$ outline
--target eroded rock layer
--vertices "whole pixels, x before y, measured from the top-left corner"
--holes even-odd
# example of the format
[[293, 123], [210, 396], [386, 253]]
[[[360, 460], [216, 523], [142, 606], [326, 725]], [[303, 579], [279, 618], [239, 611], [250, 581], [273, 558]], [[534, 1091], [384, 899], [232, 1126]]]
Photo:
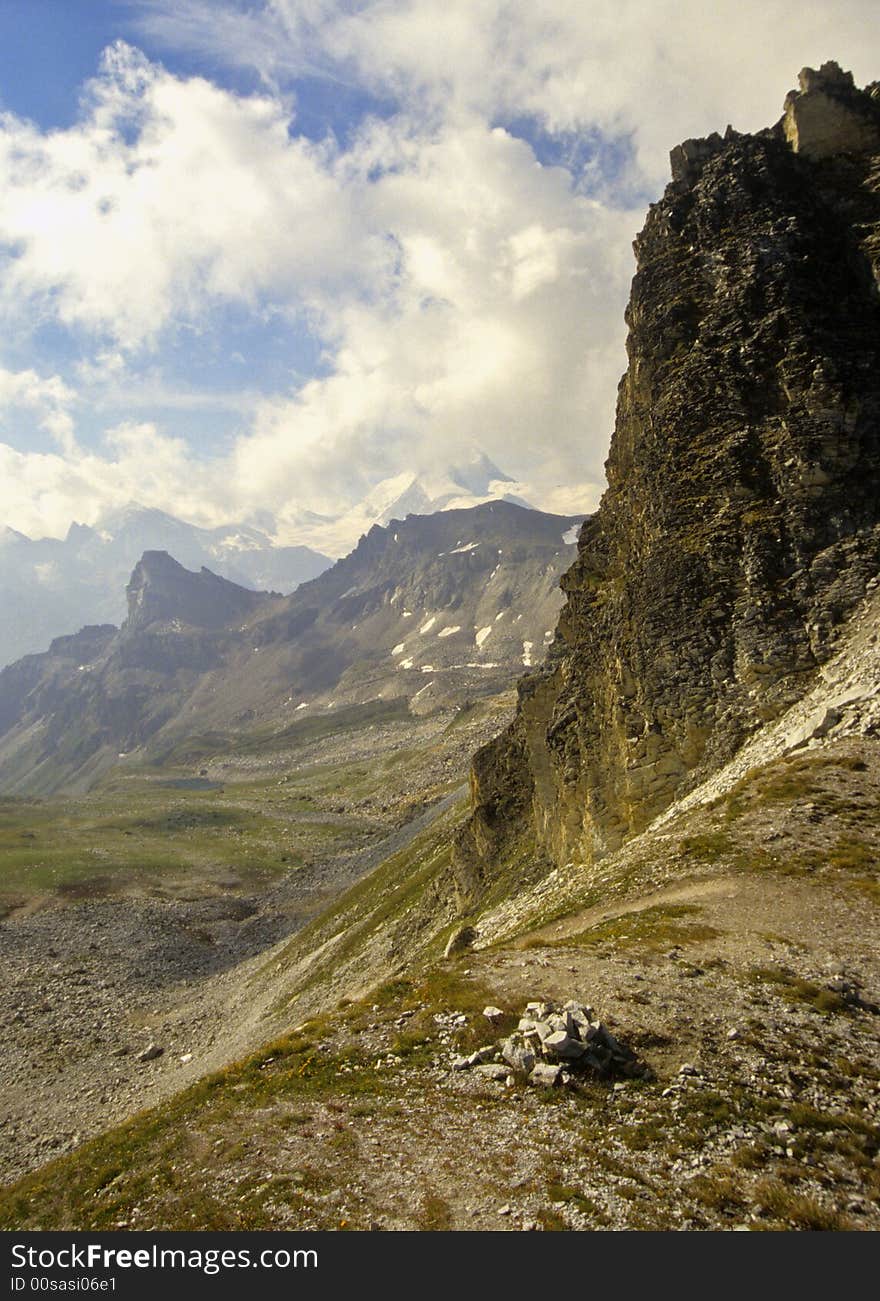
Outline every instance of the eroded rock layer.
[[[687, 142], [672, 152], [673, 178], [635, 243], [637, 266], [627, 313], [629, 368], [621, 381], [604, 501], [582, 528], [577, 559], [561, 583], [567, 598], [547, 664], [522, 682], [517, 717], [509, 730], [475, 756], [472, 775], [474, 812], [458, 843], [459, 886], [466, 898], [478, 892], [509, 837], [535, 834], [538, 848], [556, 862], [592, 858], [614, 847], [731, 756], [751, 733], [802, 695], [880, 562], [880, 295], [880, 133], [843, 131], [834, 149], [834, 122], [878, 123], [876, 86], [859, 92], [833, 63], [805, 71], [779, 125], [762, 133]], [[794, 110], [823, 144], [818, 153], [797, 147], [790, 123]]]

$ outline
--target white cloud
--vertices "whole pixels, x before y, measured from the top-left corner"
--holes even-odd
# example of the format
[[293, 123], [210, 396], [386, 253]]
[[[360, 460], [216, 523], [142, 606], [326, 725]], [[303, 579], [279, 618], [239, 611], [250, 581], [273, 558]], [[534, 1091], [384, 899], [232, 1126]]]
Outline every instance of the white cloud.
[[172, 491], [183, 515], [198, 522], [210, 522], [211, 513], [205, 514], [205, 502], [211, 498], [210, 468], [200, 466], [181, 440], [163, 436], [148, 422], [120, 425], [106, 435], [106, 452], [94, 452], [75, 447], [60, 453], [21, 452], [0, 441], [0, 517], [30, 536], [63, 535], [72, 519], [94, 524], [104, 510], [135, 500], [149, 506], [166, 507]]
[[302, 294], [372, 275], [371, 254], [347, 196], [334, 181], [332, 150], [289, 136], [286, 106], [268, 97], [238, 97], [200, 78], [180, 80], [119, 42], [104, 53], [101, 74], [89, 87], [82, 121], [67, 130], [48, 133], [6, 114], [0, 123], [0, 166], [5, 177], [0, 197], [0, 242], [8, 247], [2, 296], [7, 312], [20, 312], [22, 299], [54, 313], [66, 325], [84, 327], [128, 350], [153, 341], [167, 325], [196, 319], [224, 300], [255, 305], [265, 296], [296, 303]]
[[[398, 151], [394, 168], [368, 184], [354, 177], [365, 218], [390, 233], [399, 252], [399, 267], [390, 296], [382, 302], [340, 304], [335, 322], [340, 338], [332, 375], [307, 385], [294, 399], [264, 405], [253, 434], [241, 440], [236, 451], [236, 482], [248, 485], [257, 504], [281, 495], [295, 473], [316, 509], [331, 509], [342, 465], [361, 491], [365, 472], [380, 478], [404, 467], [439, 468], [476, 444], [514, 473], [534, 468], [534, 448], [542, 447], [538, 479], [551, 484], [567, 476], [573, 459], [580, 462], [580, 476], [600, 474], [613, 413], [614, 388], [606, 381], [619, 373], [624, 360], [621, 305], [631, 268], [629, 241], [636, 228], [635, 214], [610, 212], [575, 194], [563, 170], [537, 168], [528, 146], [499, 129], [476, 125], [468, 129], [447, 129]], [[378, 147], [374, 138], [362, 140], [348, 164], [355, 173], [358, 157], [367, 172]], [[338, 467], [328, 485], [327, 465]]]
[[[75, 376], [93, 408], [106, 410], [130, 394], [129, 411], [145, 418], [116, 426], [104, 446], [83, 451], [73, 440], [73, 391], [52, 393], [33, 371], [0, 406], [29, 409], [60, 444], [56, 455], [1, 448], [0, 514], [25, 531], [61, 530], [72, 516], [87, 519], [130, 496], [206, 523], [268, 509], [291, 521], [304, 509], [338, 511], [380, 478], [448, 463], [476, 443], [509, 472], [538, 486], [548, 506], [578, 507], [558, 485], [601, 478], [623, 353], [623, 309], [632, 268], [630, 241], [643, 217], [644, 195], [660, 191], [672, 144], [727, 125], [752, 130], [772, 123], [800, 65], [838, 57], [866, 82], [880, 66], [880, 38], [867, 0], [802, 5], [796, 16], [780, 1], [657, 6], [654, 0], [541, 0], [344, 0], [267, 0], [262, 5], [200, 0], [150, 0], [139, 6], [145, 29], [168, 45], [258, 70], [265, 93], [244, 98], [204, 78], [176, 76], [124, 44], [109, 49], [75, 126], [49, 133], [7, 114], [0, 121], [0, 245], [7, 247], [0, 301], [8, 328], [21, 333], [45, 318], [65, 325], [87, 353]], [[208, 330], [214, 314], [228, 305], [307, 324], [324, 349], [320, 375], [269, 397], [258, 396], [241, 361], [242, 395], [208, 395], [162, 374], [163, 340], [186, 325]], [[381, 96], [395, 111], [364, 119], [345, 140], [308, 141], [297, 131], [297, 78], [306, 73]], [[199, 458], [154, 413], [192, 405], [240, 411], [238, 441]], [[550, 134], [559, 153], [580, 151], [582, 171], [540, 165], [529, 143], [513, 134], [518, 118]]]
[[783, 96], [800, 66], [834, 57], [853, 69], [862, 84], [875, 78], [880, 45], [874, 0], [808, 0], [795, 9], [785, 0], [685, 0], [661, 6], [654, 0], [591, 0], [590, 4], [551, 0], [371, 0], [353, 5], [349, 0], [267, 0], [257, 6], [201, 0], [145, 0], [142, 13], [150, 31], [175, 45], [189, 45], [228, 63], [250, 63], [269, 84], [281, 84], [305, 70], [356, 81], [438, 120], [534, 114], [552, 132], [599, 130], [634, 135], [640, 167], [654, 183], [664, 180], [669, 148], [687, 136], [705, 134], [731, 121], [740, 130], [756, 130], [778, 117]]
[[49, 433], [62, 450], [72, 456], [76, 450], [73, 419], [69, 409], [75, 400], [75, 393], [59, 376], [41, 377], [32, 369], [14, 372], [0, 367], [0, 434], [8, 423], [10, 415], [21, 409], [34, 413], [39, 426]]

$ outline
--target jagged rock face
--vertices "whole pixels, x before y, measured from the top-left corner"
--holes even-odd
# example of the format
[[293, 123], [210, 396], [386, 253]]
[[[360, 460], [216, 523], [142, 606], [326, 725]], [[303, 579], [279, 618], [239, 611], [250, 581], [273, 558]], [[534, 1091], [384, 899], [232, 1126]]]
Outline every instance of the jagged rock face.
[[146, 551], [136, 566], [126, 590], [128, 617], [121, 630], [117, 648], [117, 659], [120, 667], [165, 673], [178, 670], [200, 673], [215, 668], [221, 660], [227, 638], [222, 634], [243, 631], [255, 612], [263, 609], [272, 597], [240, 587], [203, 567], [196, 573], [187, 570], [164, 551]]
[[675, 178], [636, 241], [637, 268], [627, 314], [629, 367], [621, 383], [604, 501], [581, 531], [577, 560], [561, 582], [567, 597], [546, 669], [522, 682], [517, 718], [509, 731], [475, 757], [472, 776], [474, 813], [459, 842], [457, 858], [461, 892], [472, 896], [510, 835], [530, 830], [552, 860], [589, 859], [615, 846], [733, 754], [749, 733], [801, 696], [880, 561], [880, 296], [880, 156], [854, 153], [818, 159], [792, 149], [781, 125], [756, 137], [727, 134], [674, 151]]
[[880, 87], [875, 83], [863, 93], [855, 87], [851, 73], [844, 71], [832, 60], [817, 70], [804, 68], [799, 75], [799, 91], [792, 91], [786, 98], [782, 124], [785, 138], [794, 150], [815, 158], [830, 157], [843, 152], [874, 153], [880, 151]]
[[238, 619], [246, 619], [265, 602], [265, 594], [247, 590], [215, 574], [203, 566], [199, 573], [191, 573], [164, 551], [146, 551], [135, 568], [126, 590], [128, 605], [127, 630], [140, 630], [154, 623], [178, 623], [192, 627], [212, 629], [226, 626]]
[[[71, 672], [83, 671], [103, 655], [117, 634], [117, 629], [111, 625], [90, 625], [73, 635], [53, 639], [47, 655], [29, 655], [3, 670], [0, 679], [0, 736], [12, 728], [26, 713], [31, 695], [35, 691], [40, 691], [41, 706], [47, 711], [56, 709], [59, 686]], [[52, 664], [52, 671], [46, 672], [47, 660]]]

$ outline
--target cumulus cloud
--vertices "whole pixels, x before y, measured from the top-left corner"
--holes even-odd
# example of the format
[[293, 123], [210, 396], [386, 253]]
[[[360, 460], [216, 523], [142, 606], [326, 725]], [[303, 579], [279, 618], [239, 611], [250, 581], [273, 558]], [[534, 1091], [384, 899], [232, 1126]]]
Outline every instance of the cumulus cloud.
[[[32, 371], [39, 398], [16, 398], [59, 442], [55, 454], [4, 449], [0, 511], [19, 528], [50, 527], [132, 497], [206, 523], [271, 509], [293, 528], [302, 509], [337, 512], [382, 478], [406, 469], [439, 469], [476, 444], [519, 479], [535, 483], [547, 506], [570, 498], [557, 485], [600, 479], [623, 355], [623, 311], [632, 264], [630, 244], [646, 204], [665, 181], [669, 148], [682, 138], [725, 127], [755, 129], [773, 122], [799, 66], [836, 56], [864, 82], [876, 74], [880, 44], [867, 0], [802, 6], [793, 24], [789, 5], [686, 1], [659, 11], [653, 0], [542, 1], [517, 0], [301, 0], [144, 0], [135, 6], [149, 39], [257, 72], [261, 93], [241, 95], [206, 77], [178, 76], [121, 42], [108, 49], [74, 126], [50, 133], [8, 114], [0, 120], [0, 246], [5, 249], [0, 309], [19, 331], [48, 318], [67, 328], [88, 354], [61, 384], [79, 384], [93, 404], [124, 392], [137, 358], [153, 357], [151, 382], [130, 390], [140, 419], [115, 426], [102, 445], [83, 450], [73, 439], [73, 389], [53, 397]], [[230, 303], [245, 312], [299, 322], [321, 348], [321, 365], [305, 383], [293, 371], [287, 388], [257, 396], [243, 366], [240, 422], [234, 445], [195, 452], [149, 411], [148, 395], [175, 388], [162, 377], [163, 344], [184, 326], [203, 330]], [[304, 76], [381, 99], [383, 111], [349, 123], [343, 138], [307, 139], [298, 129]]]
[[94, 525], [106, 511], [133, 502], [168, 510], [170, 493], [180, 515], [196, 523], [213, 524], [222, 471], [218, 464], [200, 462], [184, 441], [161, 433], [151, 422], [126, 422], [107, 431], [102, 446], [93, 450], [80, 447], [64, 452], [23, 452], [0, 441], [0, 518], [30, 536], [63, 535], [72, 520]]
[[348, 288], [375, 273], [365, 231], [352, 212], [349, 196], [334, 180], [332, 149], [288, 134], [288, 113], [283, 103], [265, 96], [235, 96], [202, 78], [178, 79], [119, 41], [103, 55], [100, 75], [86, 88], [81, 122], [66, 131], [46, 132], [7, 113], [0, 121], [0, 164], [5, 178], [0, 197], [0, 242], [7, 250], [1, 299], [8, 311], [19, 312], [23, 300], [54, 314], [65, 325], [85, 328], [129, 351], [155, 342], [162, 329], [182, 321], [197, 321], [216, 304], [229, 300], [257, 305], [265, 296], [296, 305], [298, 296], [345, 281]]
[[800, 5], [795, 15], [786, 0], [713, 0], [684, 0], [660, 7], [655, 0], [593, 0], [587, 5], [568, 0], [479, 0], [371, 0], [353, 5], [349, 0], [269, 0], [247, 8], [231, 0], [143, 0], [142, 21], [154, 35], [207, 52], [220, 61], [250, 63], [268, 84], [281, 84], [307, 70], [356, 81], [429, 115], [450, 119], [532, 114], [553, 133], [592, 130], [633, 135], [639, 164], [655, 184], [664, 179], [669, 147], [687, 136], [706, 133], [731, 121], [741, 130], [759, 129], [778, 116], [782, 95], [801, 65], [836, 58], [852, 68], [862, 82], [874, 79], [880, 45], [873, 0], [838, 0]]
[[[264, 404], [253, 431], [235, 448], [236, 482], [248, 485], [256, 503], [271, 498], [295, 470], [317, 509], [331, 510], [338, 481], [326, 483], [327, 464], [345, 465], [362, 492], [367, 474], [378, 478], [405, 467], [439, 469], [473, 446], [480, 446], [512, 472], [534, 479], [536, 446], [541, 448], [539, 477], [548, 486], [578, 468], [579, 478], [600, 475], [615, 391], [606, 378], [619, 372], [623, 359], [621, 301], [631, 268], [628, 241], [618, 239], [622, 222], [633, 233], [636, 214], [613, 212], [572, 193], [569, 176], [560, 169], [537, 168], [530, 148], [503, 130], [478, 124], [439, 131], [431, 139], [384, 145], [374, 139], [393, 130], [384, 124], [362, 141], [348, 165], [360, 164], [360, 193], [365, 220], [391, 233], [399, 256], [393, 291], [381, 302], [348, 302], [335, 319], [340, 338], [331, 375], [306, 385], [294, 398]], [[380, 178], [365, 182], [375, 156], [395, 159]]]
[[70, 410], [76, 396], [73, 390], [57, 375], [42, 377], [33, 369], [14, 372], [0, 367], [0, 432], [4, 431], [17, 412], [23, 409], [35, 414], [38, 425], [49, 433], [62, 450], [71, 456], [76, 454], [73, 419]]

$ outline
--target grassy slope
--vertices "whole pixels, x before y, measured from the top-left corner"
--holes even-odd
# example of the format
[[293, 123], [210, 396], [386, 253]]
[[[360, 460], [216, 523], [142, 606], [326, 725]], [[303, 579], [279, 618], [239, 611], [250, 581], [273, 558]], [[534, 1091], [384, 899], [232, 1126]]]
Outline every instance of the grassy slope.
[[[561, 887], [564, 900], [535, 887], [497, 942], [450, 962], [437, 957], [454, 917], [445, 911], [448, 822], [444, 818], [353, 889], [263, 966], [256, 983], [274, 985], [291, 1024], [310, 1005], [325, 1010], [256, 1054], [35, 1173], [0, 1195], [2, 1227], [333, 1228], [504, 1227], [526, 1222], [549, 1228], [748, 1227], [786, 1229], [877, 1227], [878, 1015], [834, 993], [822, 960], [834, 951], [872, 987], [879, 930], [877, 746], [862, 742], [780, 763], [752, 775], [713, 809], [699, 810], [605, 866], [600, 905], [593, 902], [596, 881]], [[588, 1082], [572, 1093], [544, 1093], [447, 1074], [451, 1053], [491, 1038], [479, 1009], [488, 1000], [514, 1011], [530, 996], [567, 996], [593, 997], [603, 1016], [656, 1070], [654, 1081]], [[677, 1075], [682, 1060], [699, 1062], [697, 1077]], [[383, 984], [380, 975], [404, 966], [406, 972]]]

